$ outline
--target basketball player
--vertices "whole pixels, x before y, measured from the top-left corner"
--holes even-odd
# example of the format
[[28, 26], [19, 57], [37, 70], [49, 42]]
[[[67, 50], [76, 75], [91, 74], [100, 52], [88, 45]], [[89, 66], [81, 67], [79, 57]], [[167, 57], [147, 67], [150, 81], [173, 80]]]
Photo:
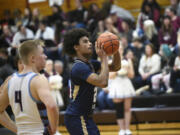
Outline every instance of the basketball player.
[[118, 71], [120, 68], [120, 56], [118, 51], [113, 57], [113, 61], [112, 64], [108, 66], [107, 56], [100, 44], [96, 43], [95, 47], [97, 55], [100, 57], [101, 63], [95, 60], [90, 60], [93, 52], [93, 45], [89, 40], [87, 31], [83, 29], [73, 29], [65, 35], [64, 42], [64, 49], [65, 53], [69, 54], [69, 55], [77, 58], [71, 70], [70, 77], [69, 85], [70, 89], [70, 98], [71, 100], [69, 105], [67, 108], [65, 115], [65, 124], [69, 133], [72, 135], [100, 135], [99, 131], [92, 119], [92, 112], [95, 107], [95, 103], [97, 91], [93, 89], [95, 86], [100, 87], [106, 87], [108, 82], [108, 77], [109, 71]]
[[41, 41], [37, 40], [30, 40], [22, 43], [19, 49], [19, 54], [22, 61], [24, 65], [24, 70], [20, 73], [14, 73], [10, 79], [6, 81], [4, 85], [0, 94], [0, 113], [4, 111], [9, 104], [10, 104], [15, 117], [16, 124], [17, 128], [17, 135], [53, 135], [56, 131], [58, 124], [59, 116], [57, 107], [55, 101], [51, 95], [48, 80], [42, 75], [38, 74], [40, 70], [44, 68], [45, 64], [46, 56], [43, 52], [43, 45]]
[[[8, 129], [15, 133], [17, 133], [17, 128], [15, 124], [10, 118], [8, 114], [7, 114], [5, 110], [4, 112], [0, 113], [0, 124], [1, 124]], [[19, 73], [22, 72], [22, 71], [24, 67], [24, 64], [23, 66], [22, 62], [18, 56], [17, 56], [15, 60], [16, 62], [17, 68], [18, 66], [18, 71]], [[1, 85], [0, 91], [1, 93], [1, 91], [3, 88], [3, 87], [7, 80], [9, 80], [9, 76], [6, 81], [5, 80], [4, 84]]]

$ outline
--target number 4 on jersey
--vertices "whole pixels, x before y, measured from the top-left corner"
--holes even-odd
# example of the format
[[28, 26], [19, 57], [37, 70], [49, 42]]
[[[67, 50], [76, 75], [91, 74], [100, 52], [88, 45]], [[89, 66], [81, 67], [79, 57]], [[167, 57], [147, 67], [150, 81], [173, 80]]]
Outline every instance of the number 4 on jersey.
[[22, 111], [23, 111], [22, 102], [21, 91], [15, 91], [15, 103], [19, 103], [21, 110]]

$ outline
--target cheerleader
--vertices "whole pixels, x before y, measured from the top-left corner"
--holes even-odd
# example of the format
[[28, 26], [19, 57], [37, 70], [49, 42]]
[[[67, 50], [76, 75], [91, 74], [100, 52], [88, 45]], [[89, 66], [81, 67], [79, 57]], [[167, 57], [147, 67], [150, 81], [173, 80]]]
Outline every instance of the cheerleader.
[[134, 73], [133, 64], [131, 60], [129, 59], [127, 60], [123, 59], [123, 49], [121, 46], [119, 50], [120, 51], [121, 57], [121, 69], [117, 72], [111, 72], [109, 76], [110, 77], [108, 86], [109, 92], [109, 98], [113, 98], [112, 99], [115, 105], [116, 112], [117, 122], [120, 127], [119, 135], [130, 135], [132, 134], [130, 130], [131, 113], [131, 109], [132, 97], [135, 96], [135, 91], [130, 79], [134, 77]]

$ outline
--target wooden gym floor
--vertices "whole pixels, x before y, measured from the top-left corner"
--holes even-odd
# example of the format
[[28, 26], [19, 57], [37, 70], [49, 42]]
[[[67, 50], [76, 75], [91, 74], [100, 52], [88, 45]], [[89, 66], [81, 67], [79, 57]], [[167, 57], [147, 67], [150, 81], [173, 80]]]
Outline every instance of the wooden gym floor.
[[[136, 124], [131, 125], [131, 129], [133, 134], [131, 135], [180, 135], [180, 122], [175, 122], [177, 123], [152, 123], [140, 124], [134, 125]], [[100, 131], [101, 135], [118, 135], [118, 131], [119, 129], [117, 125], [98, 125], [98, 127]], [[62, 135], [70, 135], [67, 132], [66, 128], [64, 126], [60, 126], [59, 129]]]

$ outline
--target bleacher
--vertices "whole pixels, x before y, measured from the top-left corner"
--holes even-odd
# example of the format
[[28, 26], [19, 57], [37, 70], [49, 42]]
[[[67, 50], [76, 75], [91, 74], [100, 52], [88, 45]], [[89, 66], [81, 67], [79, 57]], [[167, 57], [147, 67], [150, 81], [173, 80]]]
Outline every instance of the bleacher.
[[[153, 95], [147, 97], [143, 96], [140, 96], [134, 97], [131, 110], [132, 112], [132, 123], [136, 124], [139, 123], [151, 122], [155, 123], [160, 122], [180, 122], [180, 94], [174, 93], [176, 94], [171, 94], [155, 95], [157, 96]], [[95, 111], [93, 116], [94, 120], [97, 124], [115, 124], [116, 122], [115, 110], [105, 110], [101, 111]], [[64, 125], [64, 111], [63, 111], [61, 112], [60, 113], [60, 125]]]

